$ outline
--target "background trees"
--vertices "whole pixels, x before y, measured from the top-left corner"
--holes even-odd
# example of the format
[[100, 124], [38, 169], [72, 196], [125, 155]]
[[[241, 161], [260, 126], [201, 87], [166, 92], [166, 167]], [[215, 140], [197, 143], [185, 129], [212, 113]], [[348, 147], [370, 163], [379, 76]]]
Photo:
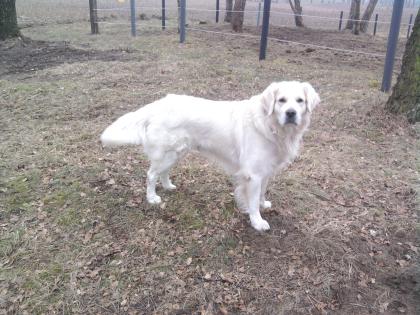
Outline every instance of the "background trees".
[[228, 23], [230, 23], [232, 18], [233, 1], [234, 0], [226, 0], [226, 11], [224, 21]]
[[293, 0], [289, 0], [289, 3], [294, 14], [295, 21], [295, 25], [298, 27], [304, 27], [302, 14], [302, 10], [301, 1], [299, 0]]
[[405, 52], [403, 58], [401, 71], [398, 77], [397, 82], [394, 87], [391, 95], [385, 107], [391, 112], [396, 113], [405, 113], [411, 123], [420, 122], [420, 9], [419, 9], [413, 28], [412, 34], [407, 42]]
[[361, 0], [352, 0], [351, 2], [349, 14], [345, 29], [352, 30], [355, 35], [359, 34], [359, 31], [363, 33], [367, 32], [368, 25], [377, 4], [379, 0], [370, 0], [363, 14], [362, 18], [360, 18], [361, 10]]
[[19, 35], [19, 30], [17, 24], [17, 18], [16, 11], [15, 0], [1, 0], [0, 3], [0, 40], [3, 40], [9, 37], [14, 37]]
[[246, 0], [235, 0], [234, 6], [233, 7], [232, 18], [231, 22], [232, 28], [235, 32], [242, 32], [244, 17], [244, 13], [246, 2]]

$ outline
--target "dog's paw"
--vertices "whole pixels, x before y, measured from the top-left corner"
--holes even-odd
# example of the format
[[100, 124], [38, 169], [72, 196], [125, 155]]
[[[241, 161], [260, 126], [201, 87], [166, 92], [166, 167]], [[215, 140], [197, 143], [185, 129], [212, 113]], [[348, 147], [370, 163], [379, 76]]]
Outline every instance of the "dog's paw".
[[265, 200], [261, 203], [261, 207], [265, 209], [270, 208], [272, 207], [272, 203], [269, 201]]
[[166, 191], [167, 190], [171, 191], [176, 189], [177, 187], [171, 183], [170, 183], [166, 185], [163, 185], [163, 187]]
[[156, 195], [152, 196], [149, 197], [148, 195], [147, 199], [150, 204], [160, 204], [162, 201], [160, 196]]
[[270, 230], [270, 227], [268, 222], [260, 217], [253, 217], [251, 216], [250, 218], [252, 227], [257, 230], [260, 231], [265, 231]]

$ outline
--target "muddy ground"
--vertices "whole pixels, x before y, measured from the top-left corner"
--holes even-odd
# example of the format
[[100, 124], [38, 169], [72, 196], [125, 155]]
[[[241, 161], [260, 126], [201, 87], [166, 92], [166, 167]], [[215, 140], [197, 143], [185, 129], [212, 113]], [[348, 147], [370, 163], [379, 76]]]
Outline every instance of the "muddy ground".
[[[414, 314], [419, 311], [419, 264], [417, 196], [419, 133], [401, 117], [390, 115], [383, 110], [387, 95], [379, 92], [383, 62], [382, 58], [270, 42], [266, 61], [258, 62], [258, 41], [252, 38], [231, 37], [189, 31], [186, 45], [180, 45], [175, 31], [160, 32], [153, 28], [143, 28], [136, 39], [130, 38], [124, 26], [104, 25], [99, 36], [90, 36], [86, 23], [46, 25], [24, 29], [24, 38], [0, 43], [0, 230], [0, 310], [6, 314], [339, 314]], [[259, 93], [273, 80], [309, 80], [319, 92], [323, 101], [315, 112], [299, 158], [285, 171], [274, 178], [267, 193], [274, 206], [263, 213], [273, 228], [269, 233], [258, 233], [249, 226], [248, 219], [235, 208], [230, 180], [216, 166], [192, 153], [171, 174], [178, 189], [172, 193], [160, 192], [165, 202], [159, 207], [150, 207], [145, 200], [145, 175], [147, 163], [138, 147], [103, 151], [98, 140], [101, 131], [117, 117], [169, 93], [183, 93], [215, 99], [243, 99]], [[379, 54], [386, 44], [370, 37], [309, 30], [303, 32], [281, 28], [272, 30], [273, 36], [285, 36], [289, 40], [318, 39], [318, 44], [331, 43], [344, 49], [365, 49]], [[246, 29], [244, 34], [256, 34], [254, 29]]]

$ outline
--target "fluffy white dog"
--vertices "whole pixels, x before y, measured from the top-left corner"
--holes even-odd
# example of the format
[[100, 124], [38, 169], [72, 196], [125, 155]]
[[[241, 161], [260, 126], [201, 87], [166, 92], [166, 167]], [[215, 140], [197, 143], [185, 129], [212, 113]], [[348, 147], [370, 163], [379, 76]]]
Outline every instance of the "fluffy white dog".
[[144, 151], [152, 163], [147, 173], [147, 201], [152, 204], [159, 204], [162, 200], [156, 193], [156, 184], [159, 178], [164, 188], [171, 190], [176, 188], [169, 179], [169, 172], [175, 163], [190, 150], [195, 150], [216, 161], [234, 178], [236, 184], [235, 198], [240, 208], [249, 214], [252, 226], [258, 231], [271, 229], [268, 222], [261, 217], [260, 206], [264, 208], [271, 207], [271, 203], [264, 198], [269, 179], [277, 169], [283, 168], [296, 157], [303, 134], [309, 125], [311, 112], [320, 101], [319, 96], [309, 83], [292, 81], [273, 83], [261, 94], [244, 101], [213, 101], [185, 95], [169, 95], [134, 112], [125, 114], [108, 127], [101, 136], [102, 146], [110, 146], [130, 144], [135, 145], [143, 145]]

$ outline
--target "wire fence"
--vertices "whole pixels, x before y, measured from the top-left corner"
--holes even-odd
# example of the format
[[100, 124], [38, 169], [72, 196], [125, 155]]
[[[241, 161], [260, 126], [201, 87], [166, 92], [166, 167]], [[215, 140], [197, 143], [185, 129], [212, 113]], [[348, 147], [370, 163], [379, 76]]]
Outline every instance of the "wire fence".
[[[88, 0], [75, 0], [71, 2], [60, 0], [35, 0], [26, 2], [18, 2], [18, 13], [21, 23], [37, 22], [38, 13], [42, 12], [40, 20], [41, 24], [55, 21], [48, 20], [49, 15], [54, 16], [54, 12], [59, 12], [58, 16], [59, 20], [55, 22], [64, 22], [68, 19], [87, 21], [89, 17]], [[199, 32], [219, 36], [244, 37], [259, 40], [259, 34], [240, 34], [218, 29], [211, 29], [215, 21], [215, 15], [219, 12], [222, 21], [227, 10], [224, 6], [224, 1], [220, 1], [221, 7], [217, 11], [215, 1], [189, 0], [186, 8], [189, 26], [185, 29], [192, 32]], [[342, 1], [308, 1], [302, 1], [304, 12], [300, 15], [304, 20], [305, 25], [309, 28], [314, 28], [338, 30], [339, 22], [345, 23], [348, 21], [361, 22], [361, 20], [340, 18], [338, 9], [348, 9], [348, 5]], [[98, 6], [95, 10], [97, 15], [97, 23], [105, 25], [126, 25], [129, 30], [131, 13], [130, 6], [130, 0], [97, 0]], [[336, 47], [317, 42], [304, 42], [291, 39], [279, 38], [271, 36], [269, 41], [309, 47], [352, 54], [383, 58], [386, 53], [362, 49], [349, 49], [341, 47]], [[281, 26], [294, 27], [295, 14], [291, 12], [289, 4], [285, 1], [273, 1], [272, 6], [270, 24], [274, 26]], [[143, 20], [152, 18], [161, 19], [162, 8], [158, 0], [137, 0], [136, 19]], [[244, 12], [244, 26], [258, 27], [262, 19], [261, 2], [257, 1], [248, 1], [246, 9], [242, 11], [230, 11], [232, 12]], [[389, 6], [379, 4], [388, 2], [380, 1], [376, 11], [384, 17], [378, 20], [376, 28], [380, 29], [382, 25], [383, 32], [378, 30], [378, 36], [386, 34], [389, 28], [391, 12]], [[167, 1], [165, 28], [177, 28], [178, 7], [175, 1]], [[415, 1], [414, 7], [405, 9], [401, 26], [401, 37], [409, 34], [411, 25], [407, 19], [417, 10]], [[149, 22], [147, 27], [161, 28], [161, 25], [152, 26]], [[193, 27], [205, 23], [210, 27]], [[45, 6], [49, 8], [51, 14], [46, 14]], [[371, 21], [368, 26], [374, 27]], [[54, 8], [54, 4], [61, 8]], [[168, 20], [174, 21], [171, 25]]]
[[[52, 22], [63, 23], [73, 21], [81, 21], [89, 19], [88, 7], [88, 0], [26, 0], [17, 2], [18, 15], [21, 23], [43, 24]], [[343, 22], [346, 23], [350, 6], [349, 1], [337, 0], [302, 0], [303, 11], [302, 15], [305, 25], [309, 28], [336, 30], [340, 19], [340, 11], [344, 12]], [[188, 18], [192, 21], [199, 21], [214, 22], [216, 11], [216, 0], [187, 0]], [[294, 15], [287, 0], [272, 1], [272, 6], [270, 23], [275, 26], [285, 26], [294, 27]], [[109, 17], [126, 18], [130, 12], [129, 4], [131, 0], [98, 0], [98, 11]], [[388, 36], [393, 0], [386, 1], [380, 0], [377, 5], [372, 17], [378, 14], [377, 28], [376, 32], [378, 36]], [[420, 0], [406, 0], [406, 5], [404, 9], [402, 20], [401, 36], [405, 35], [409, 27], [410, 16], [415, 15], [420, 4]], [[261, 0], [247, 0], [244, 21], [245, 25], [256, 25], [260, 12], [259, 8]], [[138, 14], [151, 12], [159, 15], [161, 0], [137, 0]], [[167, 0], [168, 18], [175, 18], [177, 14], [177, 0]], [[225, 1], [220, 0], [220, 19], [223, 20], [226, 12]], [[369, 33], [373, 33], [373, 20], [369, 25]]]
[[[273, 42], [310, 47], [318, 49], [322, 49], [355, 55], [355, 54], [379, 58], [385, 58], [385, 46], [383, 52], [361, 50], [359, 49], [349, 49], [341, 47], [335, 47], [331, 45], [327, 45], [320, 43], [296, 41], [297, 40], [278, 38], [272, 36], [267, 39]], [[117, 24], [121, 25], [121, 22], [117, 22], [101, 21], [101, 15], [106, 16], [111, 12], [124, 12], [123, 17], [127, 19], [126, 25], [131, 25], [129, 21], [131, 9], [127, 6], [114, 6], [104, 6], [94, 9], [99, 16], [97, 22], [107, 24]], [[218, 13], [227, 11], [224, 7], [217, 10], [214, 8], [199, 8], [194, 6], [186, 8], [187, 15], [192, 25], [196, 25], [198, 20], [200, 25], [209, 23], [203, 19], [201, 14], [198, 17], [196, 13], [211, 13], [213, 17]], [[186, 30], [194, 32], [198, 32], [220, 36], [243, 37], [251, 38], [257, 41], [260, 39], [259, 35], [251, 34], [241, 34], [217, 30], [210, 27], [202, 28], [187, 26]], [[162, 8], [161, 6], [156, 6], [156, 1], [153, 5], [142, 5], [137, 7], [135, 15], [143, 19], [147, 19], [147, 13], [156, 13], [152, 16], [159, 18]], [[337, 29], [338, 22], [356, 21], [360, 22], [363, 20], [349, 19], [341, 20], [340, 18], [318, 15], [300, 14], [305, 18], [313, 18], [330, 21], [334, 21]], [[259, 13], [256, 17], [257, 22], [253, 25], [258, 27], [261, 14], [261, 5], [259, 5], [258, 10], [248, 9], [241, 11], [230, 10], [230, 12], [237, 12], [246, 14]], [[166, 14], [172, 18], [177, 19], [179, 7], [173, 5], [165, 8]], [[281, 12], [272, 10], [270, 16], [285, 16], [294, 18], [295, 14], [287, 12]], [[387, 25], [389, 29], [390, 21], [378, 21], [379, 24]], [[410, 23], [401, 23], [402, 27], [410, 27]], [[395, 59], [401, 59], [400, 55]], [[170, 27], [177, 27], [177, 25], [173, 25]], [[168, 22], [164, 23], [169, 27]], [[286, 26], [291, 26], [289, 22]]]

